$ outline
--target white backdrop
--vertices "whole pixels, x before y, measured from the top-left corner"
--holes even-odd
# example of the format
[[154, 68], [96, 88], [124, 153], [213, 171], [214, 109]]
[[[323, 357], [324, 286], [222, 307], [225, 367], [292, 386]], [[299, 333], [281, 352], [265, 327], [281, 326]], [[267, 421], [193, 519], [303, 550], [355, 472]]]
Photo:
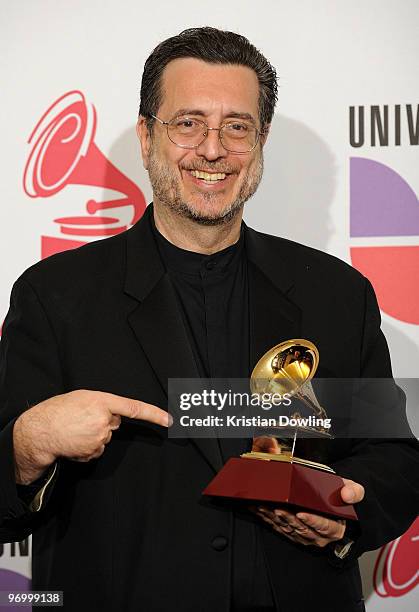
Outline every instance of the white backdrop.
[[[417, 74], [419, 5], [416, 0], [331, 0], [267, 1], [259, 2], [214, 0], [210, 5], [193, 6], [184, 0], [169, 4], [159, 0], [149, 3], [134, 0], [1, 0], [0, 58], [2, 79], [2, 167], [0, 319], [5, 318], [12, 282], [27, 267], [42, 257], [41, 244], [57, 245], [51, 238], [82, 240], [93, 239], [76, 233], [86, 228], [86, 202], [92, 198], [103, 200], [122, 196], [103, 187], [70, 182], [52, 197], [29, 198], [23, 188], [23, 175], [33, 144], [26, 142], [42, 115], [59, 97], [72, 90], [79, 90], [98, 112], [94, 143], [117, 168], [140, 188], [148, 202], [152, 194], [140, 161], [134, 130], [143, 62], [157, 43], [189, 26], [210, 25], [245, 34], [272, 62], [281, 78], [279, 104], [265, 153], [265, 175], [259, 191], [247, 206], [245, 220], [257, 229], [307, 243], [351, 262], [351, 248], [361, 271], [367, 271], [377, 291], [383, 314], [383, 328], [388, 340], [397, 377], [418, 377], [419, 353], [419, 265], [418, 150], [416, 121], [419, 89]], [[413, 588], [418, 579], [418, 526], [382, 553], [374, 591], [372, 572], [378, 553], [367, 554], [362, 560], [364, 584], [369, 610], [417, 610], [419, 596]], [[27, 551], [7, 545], [0, 549], [0, 580], [7, 570], [29, 576]], [[370, 106], [378, 106], [383, 121], [388, 106], [388, 141], [371, 143]], [[349, 107], [365, 112], [365, 136], [363, 146], [350, 146]], [[132, 208], [107, 209], [106, 213], [120, 220], [110, 228], [130, 221]], [[356, 222], [356, 214], [364, 211], [369, 229]], [[56, 218], [67, 218], [67, 236]], [[409, 219], [407, 230], [397, 224], [400, 217]], [[395, 136], [398, 112], [400, 116], [400, 137]], [[354, 124], [359, 141], [359, 121]], [[389, 174], [389, 188], [382, 187]], [[355, 159], [350, 173], [350, 158]]]

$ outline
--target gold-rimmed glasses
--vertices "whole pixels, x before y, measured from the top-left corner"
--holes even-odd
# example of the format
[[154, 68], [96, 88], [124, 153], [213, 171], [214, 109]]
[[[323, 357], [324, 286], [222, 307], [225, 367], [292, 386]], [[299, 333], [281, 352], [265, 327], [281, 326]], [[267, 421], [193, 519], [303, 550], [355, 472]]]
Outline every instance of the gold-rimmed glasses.
[[199, 147], [207, 137], [210, 130], [218, 131], [219, 138], [224, 149], [230, 152], [241, 154], [250, 152], [257, 146], [261, 132], [257, 129], [249, 122], [242, 120], [238, 120], [230, 121], [217, 128], [210, 128], [204, 121], [194, 118], [186, 116], [179, 116], [175, 117], [169, 121], [165, 121], [154, 115], [150, 116], [166, 127], [168, 137], [172, 143], [182, 148], [191, 149]]

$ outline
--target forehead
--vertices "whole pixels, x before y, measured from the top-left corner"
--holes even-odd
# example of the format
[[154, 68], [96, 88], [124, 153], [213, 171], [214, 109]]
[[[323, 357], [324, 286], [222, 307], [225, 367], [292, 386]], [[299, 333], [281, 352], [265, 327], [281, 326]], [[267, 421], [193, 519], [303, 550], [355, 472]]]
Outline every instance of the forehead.
[[253, 70], [245, 66], [238, 65], [212, 64], [193, 58], [182, 58], [171, 61], [165, 68], [162, 79], [162, 89], [163, 97], [159, 112], [166, 112], [170, 115], [182, 108], [201, 109], [207, 116], [221, 112], [225, 114], [232, 112], [250, 113], [257, 120], [258, 114], [259, 85], [256, 74]]

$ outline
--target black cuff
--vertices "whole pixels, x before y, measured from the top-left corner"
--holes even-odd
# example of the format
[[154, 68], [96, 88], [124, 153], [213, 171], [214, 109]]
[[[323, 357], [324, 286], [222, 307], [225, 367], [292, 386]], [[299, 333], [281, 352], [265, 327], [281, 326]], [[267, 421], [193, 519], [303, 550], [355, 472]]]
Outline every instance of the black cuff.
[[38, 492], [47, 482], [51, 474], [53, 467], [52, 465], [49, 469], [48, 467], [45, 472], [38, 479], [27, 485], [17, 484], [16, 485], [17, 492], [18, 496], [28, 507]]

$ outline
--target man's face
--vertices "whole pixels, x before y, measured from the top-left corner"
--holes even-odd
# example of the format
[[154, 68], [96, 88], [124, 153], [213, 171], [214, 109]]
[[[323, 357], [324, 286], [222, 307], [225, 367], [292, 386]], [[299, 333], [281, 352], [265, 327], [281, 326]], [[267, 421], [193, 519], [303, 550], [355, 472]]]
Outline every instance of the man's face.
[[[227, 151], [221, 143], [218, 130], [209, 131], [207, 138], [197, 148], [187, 149], [176, 146], [167, 136], [166, 127], [155, 120], [152, 137], [148, 134], [143, 121], [139, 128], [144, 166], [148, 169], [155, 200], [181, 215], [207, 225], [221, 224], [236, 216], [241, 210], [245, 202], [256, 190], [262, 176], [263, 166], [262, 146], [261, 140], [251, 152], [239, 154]], [[162, 81], [162, 103], [156, 115], [162, 120], [169, 121], [179, 114], [204, 121], [209, 127], [218, 128], [223, 124], [237, 120], [241, 114], [249, 116], [247, 120], [260, 130], [258, 107], [259, 88], [256, 73], [245, 66], [211, 64], [192, 58], [182, 58], [170, 62], [164, 71]], [[222, 173], [227, 176], [219, 180], [205, 180], [192, 175], [196, 170], [214, 174]]]

